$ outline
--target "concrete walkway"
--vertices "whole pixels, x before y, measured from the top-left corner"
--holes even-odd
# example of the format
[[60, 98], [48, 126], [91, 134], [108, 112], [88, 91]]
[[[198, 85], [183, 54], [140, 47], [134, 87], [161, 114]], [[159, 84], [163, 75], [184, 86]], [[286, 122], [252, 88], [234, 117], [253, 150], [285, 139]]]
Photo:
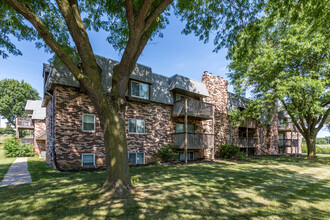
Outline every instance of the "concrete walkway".
[[4, 177], [3, 181], [0, 183], [0, 187], [23, 184], [32, 183], [32, 180], [29, 171], [28, 172], [27, 158], [17, 158], [10, 167], [5, 176]]

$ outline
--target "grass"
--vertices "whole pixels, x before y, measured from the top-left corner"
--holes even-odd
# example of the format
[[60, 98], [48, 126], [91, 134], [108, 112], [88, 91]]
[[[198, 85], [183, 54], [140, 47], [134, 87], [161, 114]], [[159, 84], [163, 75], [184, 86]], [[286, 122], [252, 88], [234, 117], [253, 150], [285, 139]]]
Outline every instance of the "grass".
[[330, 155], [320, 155], [318, 159], [308, 160], [304, 158], [286, 157], [255, 157], [247, 161], [232, 162], [224, 161], [196, 164], [141, 167], [130, 168], [132, 176], [140, 175], [135, 192], [124, 198], [113, 197], [98, 190], [104, 181], [105, 171], [87, 172], [56, 172], [45, 166], [44, 159], [32, 158], [28, 160], [29, 169], [34, 182], [28, 185], [12, 186], [0, 188], [0, 219], [127, 219], [261, 219], [324, 219], [330, 216]]
[[[330, 154], [330, 145], [316, 145], [316, 154]], [[307, 148], [306, 144], [303, 144], [302, 148], [302, 152], [305, 153], [307, 153]]]
[[7, 137], [2, 135], [0, 135], [0, 183], [3, 180], [4, 176], [8, 170], [11, 164], [14, 162], [15, 158], [6, 158], [5, 156], [3, 142]]

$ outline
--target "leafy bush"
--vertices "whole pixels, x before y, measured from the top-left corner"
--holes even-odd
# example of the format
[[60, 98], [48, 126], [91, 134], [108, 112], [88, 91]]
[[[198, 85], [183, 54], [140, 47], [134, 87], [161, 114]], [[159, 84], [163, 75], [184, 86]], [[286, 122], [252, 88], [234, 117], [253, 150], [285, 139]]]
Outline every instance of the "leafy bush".
[[0, 134], [15, 134], [16, 133], [15, 129], [14, 129], [8, 125], [7, 126], [6, 128], [0, 128]]
[[14, 138], [8, 138], [4, 143], [5, 155], [8, 157], [27, 157], [34, 156], [35, 152], [34, 151], [34, 146], [29, 144], [19, 142], [19, 141]]
[[154, 151], [154, 155], [159, 158], [162, 162], [168, 162], [177, 158], [175, 157], [178, 157], [179, 153], [173, 151], [173, 145], [171, 144], [167, 145], [163, 145], [163, 147], [157, 151]]
[[[328, 147], [329, 148], [325, 147], [321, 147], [317, 145], [316, 146], [316, 154], [330, 154], [330, 148]], [[307, 146], [305, 145], [302, 146], [302, 151], [303, 153], [307, 153]]]
[[234, 145], [225, 144], [218, 147], [219, 151], [218, 152], [219, 157], [222, 158], [227, 159], [234, 158], [238, 158], [240, 154], [240, 148], [238, 146]]

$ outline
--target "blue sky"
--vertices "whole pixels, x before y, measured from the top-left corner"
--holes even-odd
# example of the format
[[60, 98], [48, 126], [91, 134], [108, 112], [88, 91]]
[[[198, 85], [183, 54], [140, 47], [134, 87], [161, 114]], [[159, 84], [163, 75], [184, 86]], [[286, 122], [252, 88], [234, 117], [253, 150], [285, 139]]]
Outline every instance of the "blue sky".
[[[212, 42], [205, 44], [192, 35], [184, 35], [180, 33], [185, 25], [173, 16], [170, 19], [170, 23], [165, 30], [163, 30], [164, 37], [155, 39], [147, 45], [139, 59], [138, 63], [151, 67], [154, 73], [169, 76], [176, 74], [183, 75], [197, 80], [201, 80], [202, 74], [206, 70], [216, 75], [223, 77], [228, 80], [226, 74], [228, 71], [226, 67], [230, 62], [226, 59], [227, 50], [223, 49], [216, 53], [213, 52], [214, 46]], [[25, 81], [37, 89], [41, 96], [43, 91], [42, 70], [42, 64], [47, 62], [51, 55], [35, 48], [34, 43], [23, 41], [19, 42], [13, 40], [22, 52], [24, 56], [15, 56], [11, 55], [6, 59], [0, 58], [0, 80], [7, 78], [11, 78]], [[103, 32], [91, 32], [89, 36], [95, 53], [102, 56], [117, 60], [121, 59], [119, 53], [113, 49], [111, 45], [106, 42], [107, 33]], [[329, 132], [323, 130], [319, 133], [318, 137], [330, 136]], [[232, 86], [229, 86], [229, 91], [233, 91]]]

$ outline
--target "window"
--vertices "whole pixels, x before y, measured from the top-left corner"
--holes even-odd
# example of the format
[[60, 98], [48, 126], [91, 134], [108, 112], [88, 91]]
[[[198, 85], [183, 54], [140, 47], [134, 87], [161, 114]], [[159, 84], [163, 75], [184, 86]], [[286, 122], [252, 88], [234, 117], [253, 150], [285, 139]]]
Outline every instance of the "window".
[[144, 164], [144, 160], [145, 158], [144, 153], [129, 153], [128, 158], [129, 156], [129, 164]]
[[[191, 152], [187, 152], [188, 161], [189, 160], [194, 160], [194, 153], [192, 150]], [[179, 152], [179, 159], [180, 161], [184, 161], [185, 159], [184, 152]]]
[[144, 120], [134, 119], [129, 119], [128, 128], [129, 133], [134, 134], [144, 134], [145, 132], [145, 122]]
[[95, 115], [93, 114], [83, 114], [82, 117], [83, 126], [82, 124], [82, 130], [86, 132], [91, 132], [95, 131]]
[[145, 99], [149, 99], [149, 85], [147, 84], [142, 83], [134, 81], [131, 81], [131, 95], [132, 97], [136, 97]]
[[184, 96], [177, 94], [176, 95], [176, 100], [174, 101], [179, 101], [185, 98], [184, 97]]
[[93, 153], [84, 153], [86, 154], [82, 154], [82, 166], [84, 167], [88, 167], [95, 166], [95, 154]]
[[[176, 125], [176, 133], [180, 133], [185, 132], [184, 129], [184, 124], [178, 123]], [[188, 129], [187, 129], [189, 133], [194, 133], [195, 131], [195, 125], [191, 124], [189, 124], [187, 125]]]

